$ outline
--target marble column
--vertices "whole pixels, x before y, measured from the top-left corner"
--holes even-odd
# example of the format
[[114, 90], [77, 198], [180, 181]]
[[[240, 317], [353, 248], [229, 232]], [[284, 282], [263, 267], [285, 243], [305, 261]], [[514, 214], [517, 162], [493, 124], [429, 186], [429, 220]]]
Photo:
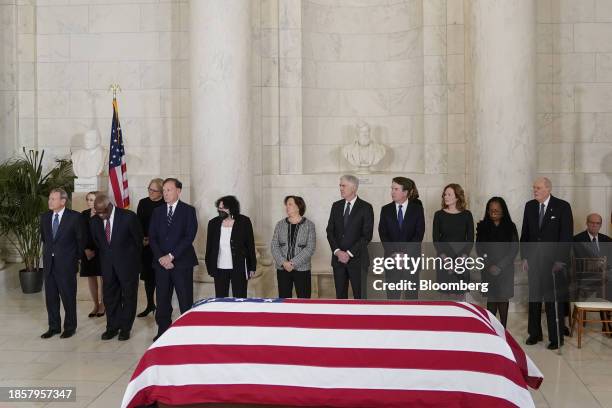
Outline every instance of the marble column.
[[473, 88], [472, 113], [473, 136], [470, 142], [469, 195], [470, 206], [476, 219], [482, 218], [486, 201], [493, 196], [501, 196], [507, 201], [511, 215], [520, 231], [525, 200], [531, 199], [531, 187], [536, 168], [536, 46], [536, 2], [529, 0], [470, 0], [468, 9], [470, 36], [468, 42], [470, 50], [471, 76]]
[[[249, 103], [251, 35], [250, 16], [251, 0], [191, 0], [190, 38], [191, 96], [192, 105], [191, 118], [192, 159], [191, 168], [191, 198], [198, 212], [200, 227], [200, 236], [205, 236], [207, 221], [216, 215], [213, 201], [224, 195], [236, 195], [241, 204], [241, 211], [247, 214], [254, 209], [253, 187], [251, 157], [250, 107]], [[198, 252], [202, 252], [202, 240], [199, 239]]]

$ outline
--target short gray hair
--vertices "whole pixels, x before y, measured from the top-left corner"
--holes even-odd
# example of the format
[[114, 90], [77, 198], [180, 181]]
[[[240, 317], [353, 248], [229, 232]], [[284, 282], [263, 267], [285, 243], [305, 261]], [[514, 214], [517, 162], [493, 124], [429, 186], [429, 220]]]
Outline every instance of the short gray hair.
[[54, 193], [59, 193], [60, 197], [60, 199], [67, 200], [68, 200], [68, 193], [62, 188], [54, 188], [50, 191], [50, 195]]
[[354, 185], [357, 190], [359, 186], [359, 180], [356, 176], [348, 174], [341, 176], [340, 180], [344, 180]]

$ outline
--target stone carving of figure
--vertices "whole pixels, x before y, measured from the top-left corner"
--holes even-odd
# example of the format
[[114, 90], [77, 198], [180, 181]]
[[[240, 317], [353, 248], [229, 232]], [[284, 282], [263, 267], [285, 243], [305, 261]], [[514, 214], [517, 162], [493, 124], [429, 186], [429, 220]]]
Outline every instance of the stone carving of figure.
[[79, 178], [88, 178], [97, 176], [102, 173], [105, 161], [105, 150], [100, 144], [100, 140], [98, 132], [95, 130], [90, 130], [85, 133], [84, 138], [83, 148], [72, 152], [71, 157], [73, 165], [74, 174]]
[[385, 146], [373, 140], [370, 136], [370, 127], [366, 122], [361, 121], [357, 123], [357, 137], [352, 144], [346, 145], [342, 148], [343, 155], [348, 162], [357, 168], [356, 170], [358, 174], [366, 174], [370, 173], [370, 167], [375, 165], [381, 161], [386, 152]]

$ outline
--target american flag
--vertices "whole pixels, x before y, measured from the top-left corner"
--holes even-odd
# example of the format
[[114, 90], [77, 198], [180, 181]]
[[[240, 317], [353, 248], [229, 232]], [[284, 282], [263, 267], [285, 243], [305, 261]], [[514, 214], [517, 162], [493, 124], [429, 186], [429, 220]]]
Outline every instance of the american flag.
[[200, 302], [178, 319], [143, 355], [127, 387], [121, 407], [126, 408], [144, 406], [157, 402], [173, 406], [212, 403], [277, 405], [286, 406], [371, 407], [445, 406], [462, 407], [534, 407], [528, 387], [538, 388], [543, 380], [542, 374], [498, 320], [485, 309], [465, 302], [376, 302], [332, 300], [213, 299]]
[[113, 114], [111, 135], [110, 139], [109, 162], [109, 187], [110, 197], [117, 207], [122, 208], [129, 208], [130, 203], [128, 185], [126, 160], [121, 127], [118, 114], [118, 109], [117, 100], [113, 97]]

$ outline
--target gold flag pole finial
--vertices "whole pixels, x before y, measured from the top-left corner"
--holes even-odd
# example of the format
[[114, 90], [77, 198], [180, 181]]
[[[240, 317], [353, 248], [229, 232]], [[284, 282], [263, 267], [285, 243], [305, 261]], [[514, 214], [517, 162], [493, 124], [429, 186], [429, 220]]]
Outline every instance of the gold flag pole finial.
[[111, 84], [109, 87], [109, 91], [112, 91], [113, 93], [113, 99], [116, 99], [117, 93], [122, 91], [122, 90], [119, 84]]

